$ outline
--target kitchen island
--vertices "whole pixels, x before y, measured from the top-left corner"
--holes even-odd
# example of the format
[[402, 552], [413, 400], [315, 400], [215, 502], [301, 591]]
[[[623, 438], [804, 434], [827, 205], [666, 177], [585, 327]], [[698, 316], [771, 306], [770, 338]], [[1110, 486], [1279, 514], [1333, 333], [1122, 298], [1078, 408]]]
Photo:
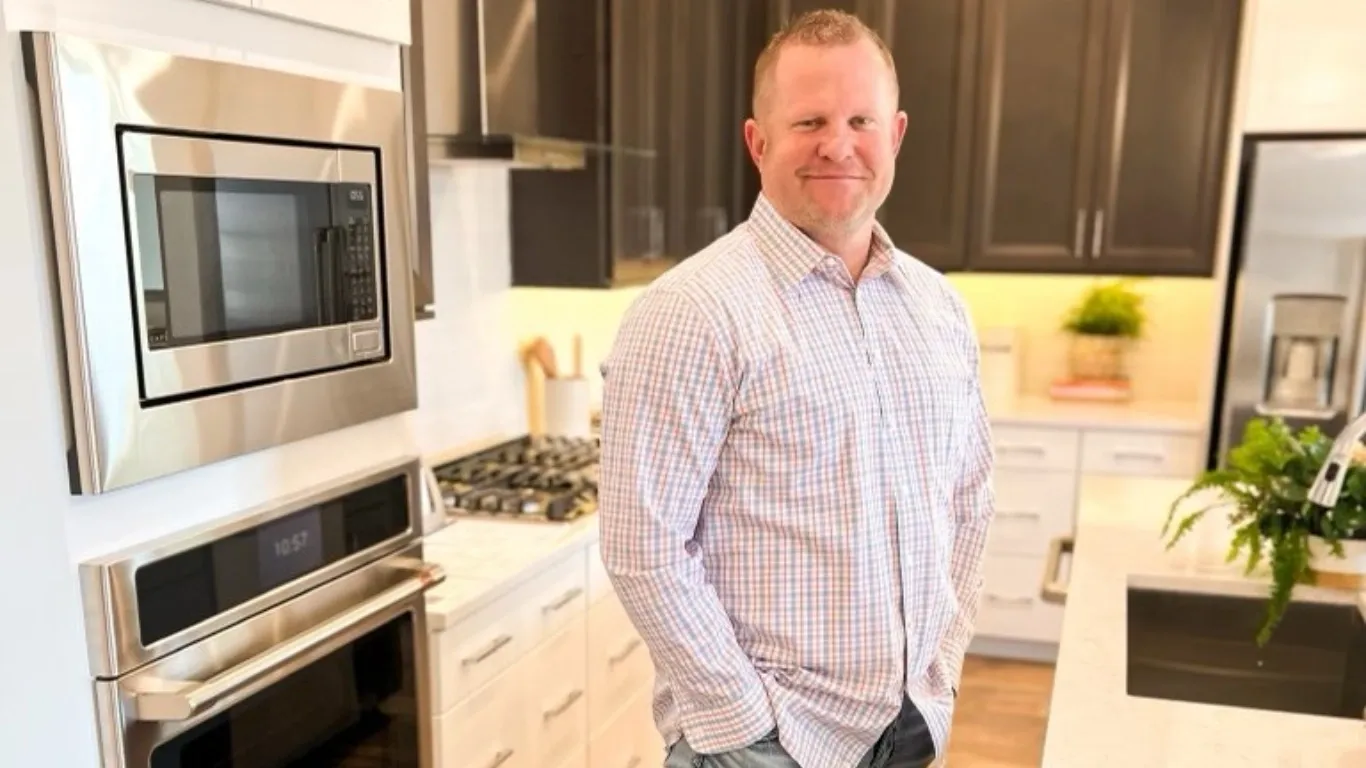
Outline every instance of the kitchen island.
[[[1066, 571], [1067, 599], [1042, 763], [1045, 768], [1238, 768], [1363, 768], [1366, 764], [1366, 722], [1354, 720], [1129, 696], [1126, 692], [1126, 596], [1129, 585], [1183, 591], [1262, 596], [1267, 584], [1241, 576], [1239, 567], [1222, 565], [1223, 541], [1217, 526], [1205, 529], [1214, 535], [1195, 535], [1175, 551], [1166, 552], [1159, 535], [1169, 506], [1190, 484], [1185, 480], [1089, 475], [1082, 478], [1074, 554]], [[1359, 595], [1300, 587], [1295, 598], [1365, 604]]]

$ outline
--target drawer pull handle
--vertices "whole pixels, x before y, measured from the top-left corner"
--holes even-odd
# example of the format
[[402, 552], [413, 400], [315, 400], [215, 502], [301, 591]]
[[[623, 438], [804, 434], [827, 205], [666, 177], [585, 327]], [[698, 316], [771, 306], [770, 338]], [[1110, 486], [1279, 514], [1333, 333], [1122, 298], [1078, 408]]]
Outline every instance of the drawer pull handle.
[[1116, 450], [1112, 454], [1116, 460], [1133, 459], [1154, 462], [1161, 462], [1164, 458], [1163, 454], [1150, 451], [1134, 450]]
[[514, 755], [514, 749], [504, 749], [495, 755], [494, 759], [489, 763], [488, 768], [497, 768], [506, 762]]
[[507, 645], [512, 641], [512, 636], [504, 634], [494, 640], [480, 652], [476, 655], [472, 657], [468, 657], [462, 660], [462, 666], [466, 667], [475, 665], [482, 662], [494, 654]]
[[1034, 444], [1025, 445], [1002, 443], [997, 445], [998, 452], [1005, 452], [1022, 453], [1041, 456], [1046, 455], [1046, 449], [1042, 446]]
[[569, 590], [556, 600], [550, 604], [543, 607], [543, 613], [548, 614], [559, 610], [567, 605], [571, 602], [583, 592], [582, 588], [576, 587]]
[[1064, 554], [1070, 556], [1074, 553], [1075, 539], [1071, 536], [1062, 536], [1051, 540], [1045, 569], [1044, 580], [1041, 590], [1041, 597], [1048, 602], [1058, 604], [1065, 604], [1067, 596], [1068, 584], [1061, 582], [1061, 561]]
[[634, 756], [627, 762], [626, 768], [637, 768], [640, 764], [642, 760], [639, 756]]
[[543, 717], [545, 722], [547, 723], [565, 712], [579, 699], [584, 695], [582, 689], [577, 689], [572, 692], [557, 706], [545, 712]]
[[1037, 520], [1041, 518], [1041, 513], [1036, 511], [1024, 510], [999, 510], [996, 515], [1003, 518], [1016, 518]]
[[990, 602], [999, 604], [1026, 605], [1033, 603], [1033, 598], [1028, 596], [1008, 597], [988, 593], [986, 597]]
[[628, 643], [619, 653], [609, 658], [609, 666], [613, 667], [627, 659], [642, 643], [641, 638], [635, 638]]

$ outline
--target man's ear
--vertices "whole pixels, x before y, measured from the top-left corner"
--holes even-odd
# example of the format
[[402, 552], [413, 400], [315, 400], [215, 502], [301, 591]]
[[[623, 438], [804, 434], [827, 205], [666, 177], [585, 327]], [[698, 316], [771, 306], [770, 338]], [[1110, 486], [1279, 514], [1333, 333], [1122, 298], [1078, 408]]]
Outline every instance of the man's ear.
[[894, 147], [893, 148], [893, 158], [898, 155], [907, 129], [908, 121], [908, 117], [906, 111], [898, 111], [894, 117], [893, 126]]
[[766, 140], [755, 118], [749, 118], [744, 125], [744, 134], [745, 142], [752, 160], [758, 168], [761, 164], [761, 160], [766, 146]]

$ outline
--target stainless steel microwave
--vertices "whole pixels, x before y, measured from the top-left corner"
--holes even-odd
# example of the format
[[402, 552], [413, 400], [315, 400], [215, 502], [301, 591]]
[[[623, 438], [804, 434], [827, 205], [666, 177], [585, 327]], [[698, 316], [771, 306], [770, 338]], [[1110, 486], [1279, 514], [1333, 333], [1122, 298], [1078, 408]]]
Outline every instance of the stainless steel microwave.
[[120, 46], [67, 35], [42, 33], [27, 36], [28, 65], [42, 131], [70, 390], [73, 491], [100, 492], [411, 409], [416, 405], [409, 254], [411, 234], [405, 101], [400, 91], [301, 76], [275, 70]]

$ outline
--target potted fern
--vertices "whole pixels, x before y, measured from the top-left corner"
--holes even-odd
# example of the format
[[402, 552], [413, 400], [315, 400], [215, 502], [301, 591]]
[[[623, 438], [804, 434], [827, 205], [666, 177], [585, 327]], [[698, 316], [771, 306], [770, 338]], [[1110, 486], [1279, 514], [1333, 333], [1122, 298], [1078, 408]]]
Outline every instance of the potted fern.
[[[1210, 511], [1224, 510], [1233, 533], [1226, 557], [1227, 563], [1243, 557], [1245, 575], [1262, 568], [1270, 575], [1267, 611], [1255, 641], [1260, 645], [1268, 643], [1299, 584], [1339, 585], [1359, 589], [1366, 566], [1366, 451], [1360, 452], [1349, 465], [1339, 501], [1330, 511], [1308, 501], [1308, 493], [1331, 448], [1333, 439], [1312, 425], [1294, 432], [1280, 417], [1250, 419], [1239, 444], [1230, 451], [1226, 467], [1203, 472], [1171, 506], [1161, 534], [1170, 549]], [[1190, 497], [1212, 490], [1221, 498], [1212, 504], [1178, 515], [1178, 508]]]
[[1070, 373], [1073, 381], [1125, 382], [1128, 378], [1126, 355], [1133, 341], [1142, 336], [1147, 319], [1142, 295], [1132, 288], [1133, 279], [1118, 279], [1095, 284], [1085, 293], [1064, 319], [1063, 330], [1072, 334], [1069, 361]]

